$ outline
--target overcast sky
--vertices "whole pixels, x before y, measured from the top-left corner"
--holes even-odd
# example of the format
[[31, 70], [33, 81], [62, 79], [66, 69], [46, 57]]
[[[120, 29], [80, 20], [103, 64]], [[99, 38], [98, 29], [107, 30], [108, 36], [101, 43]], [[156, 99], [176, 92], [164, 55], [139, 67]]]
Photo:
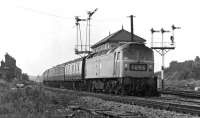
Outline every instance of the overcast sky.
[[[181, 27], [181, 29], [176, 31], [175, 34], [176, 49], [167, 53], [165, 63], [168, 67], [169, 62], [173, 60], [183, 61], [193, 59], [197, 56], [200, 56], [200, 34], [200, 13], [199, 0], [121, 0], [65, 0], [0, 0], [0, 59], [3, 59], [6, 52], [13, 56], [17, 61], [17, 66], [21, 68], [26, 73], [33, 75], [40, 75], [46, 69], [58, 64], [79, 57], [74, 54], [74, 47], [76, 40], [76, 32], [74, 16], [79, 16], [83, 18], [87, 17], [87, 11], [97, 8], [99, 9], [94, 15], [91, 22], [91, 40], [92, 44], [107, 36], [110, 32], [112, 33], [120, 30], [123, 24], [125, 30], [130, 31], [130, 20], [127, 16], [131, 14], [135, 15], [134, 26], [135, 34], [142, 37], [147, 40], [147, 45], [149, 45], [151, 40], [151, 35], [150, 30], [153, 26], [154, 29], [161, 29], [162, 27], [167, 30], [171, 30], [171, 25], [174, 24]], [[159, 70], [161, 65], [161, 58], [155, 51], [155, 60], [156, 70]], [[156, 39], [160, 40], [161, 35], [157, 33]], [[170, 41], [167, 34], [164, 39], [166, 41]], [[83, 23], [82, 28], [84, 34], [85, 27]]]

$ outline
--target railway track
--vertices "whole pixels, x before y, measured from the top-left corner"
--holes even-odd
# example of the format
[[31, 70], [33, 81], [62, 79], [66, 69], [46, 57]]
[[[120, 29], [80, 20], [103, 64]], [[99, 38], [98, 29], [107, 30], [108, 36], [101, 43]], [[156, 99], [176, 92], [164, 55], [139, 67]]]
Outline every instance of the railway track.
[[[128, 104], [135, 105], [148, 107], [158, 109], [164, 109], [170, 111], [175, 111], [177, 112], [191, 114], [200, 116], [200, 101], [197, 105], [194, 101], [194, 104], [193, 101], [184, 101], [183, 103], [183, 100], [178, 102], [172, 99], [170, 100], [164, 99], [161, 97], [143, 98], [140, 97], [126, 96], [110, 95], [106, 94], [96, 93], [84, 92], [62, 89], [46, 87], [43, 88], [45, 89], [53, 92], [66, 93], [75, 94], [79, 96], [89, 96], [96, 97], [100, 98], [104, 100], [113, 101]], [[114, 116], [112, 117], [121, 118], [119, 113], [118, 115]], [[105, 111], [102, 113], [106, 113]], [[108, 111], [107, 114], [109, 113]]]
[[166, 90], [159, 90], [161, 89], [157, 90], [160, 92], [158, 93], [164, 94], [173, 95], [182, 96], [180, 97], [194, 98], [200, 98], [200, 92], [185, 90], [173, 90], [167, 89], [169, 90], [164, 89]]

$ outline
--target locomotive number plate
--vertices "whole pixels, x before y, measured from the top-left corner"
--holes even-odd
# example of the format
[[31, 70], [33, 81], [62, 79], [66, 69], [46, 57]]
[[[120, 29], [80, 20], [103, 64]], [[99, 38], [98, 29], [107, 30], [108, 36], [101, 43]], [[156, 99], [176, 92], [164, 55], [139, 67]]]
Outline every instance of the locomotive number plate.
[[130, 70], [133, 71], [146, 71], [147, 69], [147, 65], [145, 64], [130, 64]]

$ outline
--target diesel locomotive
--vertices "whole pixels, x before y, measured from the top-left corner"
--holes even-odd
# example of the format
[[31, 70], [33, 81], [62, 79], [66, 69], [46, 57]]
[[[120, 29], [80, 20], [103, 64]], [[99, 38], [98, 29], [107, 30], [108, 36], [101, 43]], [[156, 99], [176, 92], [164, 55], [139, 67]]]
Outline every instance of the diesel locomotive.
[[157, 95], [157, 79], [154, 75], [154, 55], [152, 49], [147, 47], [144, 43], [134, 42], [123, 42], [113, 48], [96, 52], [91, 53], [87, 56], [63, 63], [46, 70], [43, 74], [43, 81], [45, 85], [70, 89], [83, 91], [96, 92], [101, 92], [111, 94], [127, 95], [138, 96], [153, 96]]

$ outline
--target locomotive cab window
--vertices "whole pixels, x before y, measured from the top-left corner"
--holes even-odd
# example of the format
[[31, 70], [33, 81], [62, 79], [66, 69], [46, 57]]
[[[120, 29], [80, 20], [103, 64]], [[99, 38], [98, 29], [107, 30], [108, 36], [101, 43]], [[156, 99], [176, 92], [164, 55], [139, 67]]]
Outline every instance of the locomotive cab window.
[[144, 47], [141, 45], [130, 45], [130, 48], [127, 48], [129, 47], [123, 49], [123, 53], [124, 57], [123, 59], [125, 60], [130, 59], [143, 60], [147, 60], [152, 61], [153, 59], [153, 53], [151, 49]]

